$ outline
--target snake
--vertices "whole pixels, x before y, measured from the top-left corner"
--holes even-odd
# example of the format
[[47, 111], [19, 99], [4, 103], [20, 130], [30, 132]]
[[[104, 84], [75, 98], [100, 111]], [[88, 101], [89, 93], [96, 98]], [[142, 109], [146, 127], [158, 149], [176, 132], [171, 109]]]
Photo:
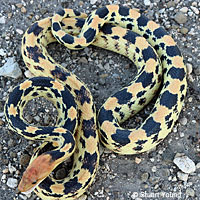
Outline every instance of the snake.
[[[97, 172], [99, 161], [99, 140], [107, 148], [119, 154], [136, 154], [148, 151], [158, 145], [171, 131], [182, 109], [187, 89], [186, 70], [181, 53], [172, 37], [159, 25], [145, 16], [142, 10], [116, 5], [108, 5], [92, 11], [90, 15], [71, 9], [61, 9], [54, 15], [38, 21], [34, 23], [28, 28], [23, 37], [21, 50], [23, 59], [25, 64], [35, 77], [26, 80], [14, 88], [10, 94], [5, 104], [5, 116], [11, 129], [29, 140], [36, 140], [44, 142], [35, 151], [27, 168], [23, 175], [18, 187], [20, 191], [25, 193], [33, 191], [44, 200], [75, 199], [82, 195], [92, 183]], [[129, 84], [108, 98], [97, 113], [91, 92], [86, 85], [74, 74], [57, 63], [49, 54], [47, 50], [47, 45], [56, 41], [73, 50], [83, 49], [91, 44], [98, 47], [113, 51], [127, 57], [137, 65], [138, 73]], [[29, 124], [23, 117], [23, 110], [27, 102], [38, 97], [44, 97], [53, 103], [58, 112], [56, 126], [37, 127]], [[142, 124], [133, 129], [124, 129], [119, 125], [140, 111], [149, 103], [158, 92], [158, 96], [152, 111]], [[59, 164], [70, 158], [72, 159], [72, 167], [65, 178], [58, 180], [51, 173]]]

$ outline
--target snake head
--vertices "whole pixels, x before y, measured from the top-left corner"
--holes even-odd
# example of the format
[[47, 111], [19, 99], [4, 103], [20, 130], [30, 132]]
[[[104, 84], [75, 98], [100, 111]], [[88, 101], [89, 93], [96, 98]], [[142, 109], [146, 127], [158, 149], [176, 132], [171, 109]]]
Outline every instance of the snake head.
[[27, 168], [23, 175], [18, 187], [19, 191], [23, 193], [31, 193], [46, 177], [52, 172], [55, 167], [55, 163], [52, 161], [51, 156], [52, 155], [47, 154], [43, 154], [39, 156], [27, 167]]

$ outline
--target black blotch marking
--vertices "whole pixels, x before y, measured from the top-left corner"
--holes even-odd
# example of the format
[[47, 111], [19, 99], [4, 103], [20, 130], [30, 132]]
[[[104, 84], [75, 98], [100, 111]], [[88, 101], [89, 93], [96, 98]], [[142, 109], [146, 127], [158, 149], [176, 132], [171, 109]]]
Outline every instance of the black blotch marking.
[[65, 13], [66, 12], [62, 9], [60, 9], [57, 11], [57, 15], [58, 14], [63, 17]]
[[185, 85], [181, 85], [180, 90], [182, 93], [185, 88]]
[[65, 42], [63, 43], [72, 44], [74, 43], [74, 37], [68, 34], [66, 34], [60, 39], [63, 39], [61, 40]]
[[82, 15], [81, 14], [79, 11], [75, 10], [73, 10], [75, 15], [78, 16]]
[[95, 14], [99, 16], [100, 18], [104, 18], [109, 12], [109, 11], [106, 7], [102, 7], [102, 8], [97, 9]]
[[141, 145], [146, 143], [148, 141], [146, 140], [137, 140], [139, 141], [135, 142], [136, 144]]
[[124, 146], [128, 144], [129, 142], [130, 144], [130, 139], [127, 137], [130, 135], [131, 131], [127, 130], [125, 130], [117, 129], [115, 134], [114, 134], [111, 136], [113, 140], [117, 143], [118, 146]]
[[185, 96], [183, 94], [180, 99], [182, 103], [183, 99], [184, 101]]
[[147, 92], [145, 91], [141, 91], [139, 92], [138, 92], [137, 96], [136, 94], [137, 98], [138, 98], [142, 96]]
[[137, 33], [127, 30], [126, 35], [122, 37], [126, 40], [127, 40], [133, 44], [135, 44], [136, 38], [137, 37], [139, 36]]
[[35, 92], [31, 95], [35, 97], [39, 95], [38, 92]]
[[136, 81], [136, 83], [137, 83], [141, 82], [144, 88], [145, 88], [152, 83], [153, 75], [153, 73], [148, 73], [144, 71], [138, 78]]
[[184, 69], [183, 68], [179, 68], [171, 67], [168, 72], [168, 73], [166, 74], [171, 76], [171, 78], [175, 79], [179, 79], [181, 82], [183, 80], [186, 74]]
[[81, 168], [85, 169], [89, 169], [88, 170], [92, 175], [93, 173], [96, 165], [97, 159], [98, 157], [96, 151], [95, 153], [91, 155], [90, 153], [86, 152], [85, 151], [83, 162], [82, 160], [83, 164]]
[[147, 39], [149, 38], [149, 35], [145, 33], [143, 36], [146, 40]]
[[143, 98], [139, 100], [139, 105], [141, 105], [145, 104], [146, 100], [146, 98]]
[[[112, 27], [114, 27], [110, 24], [104, 24], [104, 25], [101, 30], [104, 34], [112, 34]], [[117, 37], [119, 38], [118, 35]], [[114, 36], [113, 35], [113, 37], [114, 37]]]
[[160, 100], [160, 104], [164, 106], [165, 106], [170, 109], [177, 104], [177, 94], [173, 94], [168, 91], [165, 91], [161, 96]]
[[61, 30], [61, 28], [58, 22], [54, 22], [53, 25], [53, 30], [57, 32], [57, 31]]
[[80, 189], [82, 186], [82, 184], [78, 182], [78, 178], [76, 177], [72, 178], [71, 177], [70, 181], [69, 181], [64, 184], [64, 188], [65, 188], [63, 192], [67, 194], [69, 193], [73, 193]]
[[34, 88], [32, 87], [27, 88], [24, 92], [24, 96], [28, 95], [30, 92], [34, 90]]
[[81, 103], [82, 106], [86, 101], [88, 104], [89, 104], [91, 100], [88, 92], [84, 86], [83, 87], [82, 85], [80, 90], [75, 90], [75, 94], [77, 95], [77, 101], [78, 99]]
[[154, 134], [160, 133], [158, 132], [162, 129], [160, 128], [161, 124], [159, 123], [154, 121], [153, 117], [150, 117], [142, 127], [142, 129], [146, 131], [146, 136], [149, 137]]
[[37, 36], [43, 31], [43, 28], [38, 25], [38, 22], [36, 22], [28, 29], [27, 33], [29, 34], [33, 33], [36, 37]]
[[35, 62], [39, 63], [39, 58], [45, 59], [45, 57], [42, 53], [42, 50], [37, 47], [39, 46], [36, 46], [32, 47], [26, 47], [26, 49], [29, 55], [28, 56], [28, 57], [33, 59]]
[[154, 29], [153, 36], [154, 34], [156, 38], [159, 39], [168, 34], [167, 33], [162, 27], [157, 28], [155, 31]]
[[168, 46], [167, 45], [166, 50], [167, 55], [172, 57], [177, 56], [181, 56], [181, 53], [178, 47], [176, 46]]
[[96, 133], [95, 128], [96, 126], [95, 125], [94, 118], [93, 118], [89, 120], [83, 120], [82, 125], [83, 128], [82, 129], [85, 137], [88, 138], [91, 136], [94, 137], [96, 137]]
[[120, 6], [119, 9], [119, 14], [122, 16], [128, 16], [129, 14], [130, 9], [128, 7]]
[[134, 26], [133, 24], [127, 24], [126, 28], [130, 30], [132, 30]]
[[157, 134], [151, 139], [153, 139], [152, 143], [155, 143], [158, 139], [158, 134]]
[[9, 105], [13, 104], [14, 106], [15, 107], [21, 99], [22, 93], [23, 95], [23, 90], [20, 90], [18, 85], [9, 95], [8, 101], [7, 105], [11, 106]]
[[75, 25], [78, 27], [82, 28], [85, 22], [85, 19], [83, 19], [79, 18], [78, 20], [77, 18], [77, 21]]
[[127, 104], [127, 102], [129, 102], [131, 100], [132, 96], [132, 94], [126, 91], [128, 90], [125, 88], [121, 90], [114, 94], [112, 97], [116, 97], [118, 99], [118, 103], [121, 104]]
[[41, 67], [39, 66], [35, 66], [33, 67], [37, 70], [43, 71], [45, 70]]
[[165, 120], [167, 121], [171, 118], [172, 114], [171, 112], [170, 115], [169, 113], [166, 117], [165, 115]]
[[82, 148], [85, 148], [86, 146], [85, 139], [84, 141], [82, 137], [80, 137], [80, 143], [82, 144]]
[[173, 120], [169, 120], [171, 121], [167, 122], [167, 126], [169, 130], [170, 129], [173, 123]]
[[142, 146], [138, 146], [134, 148], [133, 149], [133, 150], [138, 151], [138, 152], [142, 150], [144, 148]]
[[49, 98], [53, 98], [52, 94], [51, 93], [47, 93], [47, 97]]
[[146, 26], [149, 20], [148, 18], [144, 16], [140, 16], [137, 20], [138, 22], [138, 26]]
[[92, 28], [90, 28], [84, 33], [84, 37], [86, 38], [87, 43], [89, 43], [93, 41], [95, 37], [96, 33], [96, 30]]
[[66, 81], [67, 77], [70, 76], [70, 73], [67, 72], [60, 68], [61, 67], [56, 66], [54, 70], [51, 71], [51, 73], [53, 76], [54, 77], [60, 79], [62, 81]]
[[151, 58], [152, 58], [157, 61], [157, 56], [151, 47], [149, 45], [149, 47], [145, 49], [142, 51], [143, 57], [145, 61], [145, 62]]
[[100, 110], [98, 117], [98, 121], [100, 125], [101, 126], [104, 121], [108, 121], [112, 122], [113, 121], [113, 117], [112, 112], [111, 110], [105, 110], [105, 109], [103, 106]]

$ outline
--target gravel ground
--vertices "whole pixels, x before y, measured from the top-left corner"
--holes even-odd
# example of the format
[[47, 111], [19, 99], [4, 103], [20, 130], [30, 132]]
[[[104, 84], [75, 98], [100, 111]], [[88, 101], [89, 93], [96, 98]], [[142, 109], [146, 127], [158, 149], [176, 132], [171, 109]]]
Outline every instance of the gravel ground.
[[[4, 66], [7, 61], [11, 63], [7, 67], [11, 72], [4, 72], [0, 69], [0, 195], [0, 199], [27, 199], [31, 200], [38, 199], [34, 194], [28, 197], [21, 194], [17, 194], [17, 185], [23, 172], [27, 165], [34, 148], [38, 144], [25, 140], [8, 129], [3, 111], [3, 107], [8, 94], [14, 86], [26, 79], [30, 76], [23, 62], [20, 51], [21, 41], [22, 36], [25, 30], [35, 21], [51, 15], [60, 7], [74, 8], [88, 13], [92, 10], [104, 5], [111, 4], [119, 4], [147, 10], [147, 16], [160, 24], [171, 34], [178, 44], [183, 54], [188, 71], [188, 89], [184, 107], [177, 122], [174, 127], [172, 133], [155, 149], [147, 153], [131, 156], [120, 156], [101, 147], [101, 156], [99, 169], [95, 181], [82, 198], [87, 200], [98, 199], [115, 200], [138, 199], [200, 199], [200, 142], [199, 138], [200, 126], [199, 127], [200, 119], [200, 40], [199, 36], [200, 32], [200, 1], [182, 0], [176, 0], [172, 1], [146, 0], [142, 1], [136, 0], [107, 0], [103, 1], [97, 0], [88, 0], [84, 1], [54, 0], [50, 1], [44, 0], [18, 1], [20, 0], [0, 0], [0, 23], [1, 27], [0, 32], [0, 66]], [[89, 47], [80, 51], [70, 51], [57, 44], [53, 44], [49, 46], [49, 53], [60, 63], [72, 71], [84, 81], [90, 89], [94, 97], [97, 108], [98, 110], [102, 104], [111, 94], [131, 81], [136, 72], [136, 68], [128, 59], [110, 52], [94, 47]], [[45, 125], [55, 122], [56, 110], [48, 102], [43, 99], [38, 99], [31, 102], [24, 113], [29, 123]], [[124, 124], [124, 127], [133, 127], [137, 124], [142, 122], [149, 113], [152, 106], [150, 105], [146, 109]], [[64, 168], [60, 168], [56, 173], [57, 177], [63, 176], [66, 172]]]

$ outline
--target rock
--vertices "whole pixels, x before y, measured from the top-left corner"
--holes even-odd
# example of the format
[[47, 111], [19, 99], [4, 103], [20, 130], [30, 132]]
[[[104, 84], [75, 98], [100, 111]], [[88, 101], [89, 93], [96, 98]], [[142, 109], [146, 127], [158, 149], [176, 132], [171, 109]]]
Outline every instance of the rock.
[[91, 5], [92, 4], [94, 4], [98, 1], [96, 0], [90, 0]]
[[9, 163], [8, 167], [9, 171], [11, 174], [15, 172], [16, 172], [16, 168], [14, 167]]
[[22, 154], [21, 158], [20, 159], [20, 164], [23, 166], [29, 165], [28, 164], [31, 158], [31, 156], [27, 154]]
[[0, 17], [0, 24], [5, 24], [6, 22], [5, 16], [1, 16], [3, 17]]
[[186, 182], [187, 182], [188, 178], [189, 175], [185, 173], [179, 171], [178, 173], [177, 171], [177, 176], [179, 179], [180, 180]]
[[150, 0], [144, 0], [144, 5], [146, 6], [150, 6], [151, 3]]
[[193, 6], [190, 7], [193, 12], [197, 15], [199, 15], [200, 12], [199, 12], [198, 8], [197, 8]]
[[183, 24], [187, 22], [187, 17], [184, 13], [180, 12], [179, 12], [175, 15], [174, 20], [179, 24]]
[[188, 12], [188, 8], [186, 7], [184, 7], [180, 9], [181, 12], [186, 13]]
[[5, 56], [6, 54], [3, 49], [0, 49], [0, 56]]
[[199, 67], [195, 69], [194, 72], [196, 75], [200, 75], [200, 67]]
[[21, 10], [22, 13], [26, 13], [27, 11], [25, 7], [22, 7]]
[[26, 77], [27, 78], [33, 78], [35, 76], [30, 72], [32, 71], [26, 70], [24, 73], [24, 74]]
[[140, 178], [142, 182], [146, 182], [149, 178], [149, 174], [150, 173], [146, 172], [142, 174]]
[[184, 117], [180, 119], [180, 123], [185, 126], [187, 123], [187, 119], [188, 118]]
[[186, 191], [186, 195], [192, 197], [196, 196], [195, 195], [195, 191], [191, 188], [187, 188]]
[[175, 156], [174, 160], [173, 161], [182, 172], [190, 174], [188, 173], [190, 173], [194, 172], [196, 169], [195, 163], [188, 157], [184, 155], [182, 156]]
[[19, 29], [16, 29], [16, 32], [21, 35], [23, 34], [23, 30]]
[[188, 63], [186, 65], [187, 69], [187, 73], [190, 74], [192, 73], [192, 68], [193, 70], [192, 64]]
[[7, 182], [7, 186], [14, 189], [15, 188], [17, 187], [18, 183], [17, 179], [13, 178], [8, 178]]
[[184, 27], [182, 27], [180, 31], [181, 31], [182, 34], [187, 34], [188, 33], [188, 29]]
[[14, 57], [9, 57], [11, 58], [8, 58], [6, 63], [0, 68], [0, 76], [6, 76], [14, 78], [19, 78], [22, 74], [21, 69], [19, 67], [18, 63], [16, 62]]

